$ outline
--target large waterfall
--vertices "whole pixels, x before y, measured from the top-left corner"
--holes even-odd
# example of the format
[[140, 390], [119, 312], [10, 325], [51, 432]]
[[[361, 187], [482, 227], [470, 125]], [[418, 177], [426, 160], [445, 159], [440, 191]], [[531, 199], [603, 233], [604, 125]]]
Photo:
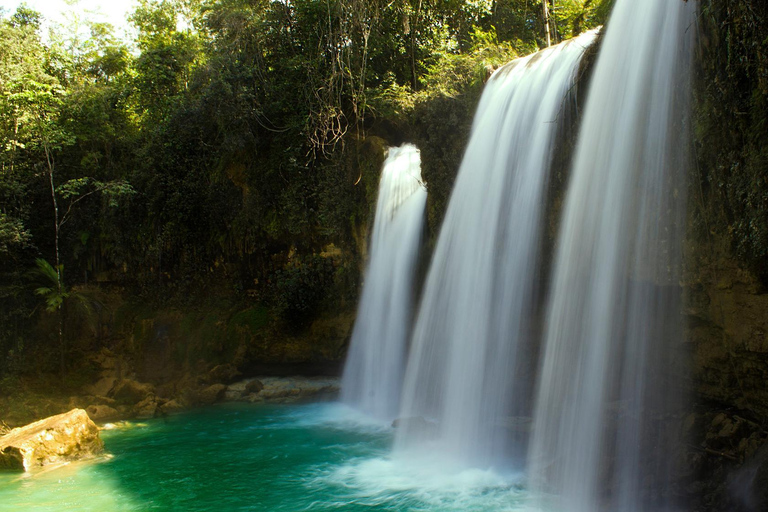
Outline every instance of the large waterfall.
[[407, 144], [397, 148], [390, 148], [381, 175], [370, 250], [370, 256], [364, 285], [342, 383], [342, 400], [368, 414], [379, 419], [392, 419], [398, 410], [405, 363], [406, 344], [411, 328], [412, 312], [413, 278], [422, 237], [424, 214], [427, 193], [421, 181], [420, 154], [415, 146]]
[[509, 417], [527, 408], [532, 385], [529, 352], [533, 343], [534, 315], [537, 298], [544, 209], [550, 167], [558, 130], [584, 49], [594, 40], [594, 33], [589, 33], [562, 44], [512, 62], [496, 71], [486, 86], [474, 122], [471, 138], [462, 162], [430, 266], [418, 314], [405, 379], [400, 423], [394, 447], [398, 456], [439, 457], [441, 465], [494, 466], [508, 455]]
[[594, 72], [580, 133], [557, 244], [536, 403], [529, 462], [532, 485], [543, 495], [556, 496], [554, 509], [573, 512], [665, 510], [669, 503], [664, 486], [674, 455], [667, 425], [681, 399], [680, 387], [671, 377], [681, 371], [670, 371], [681, 338], [680, 285], [681, 240], [685, 203], [685, 162], [687, 153], [689, 73], [696, 6], [692, 0], [617, 0]]

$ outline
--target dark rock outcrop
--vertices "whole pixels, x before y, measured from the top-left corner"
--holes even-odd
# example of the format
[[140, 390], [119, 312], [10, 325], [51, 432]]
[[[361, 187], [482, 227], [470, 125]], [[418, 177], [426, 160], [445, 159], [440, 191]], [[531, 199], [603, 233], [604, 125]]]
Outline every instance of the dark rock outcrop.
[[154, 387], [150, 384], [142, 383], [129, 379], [124, 379], [116, 383], [111, 394], [112, 396], [117, 402], [125, 404], [137, 404], [152, 394], [154, 394]]

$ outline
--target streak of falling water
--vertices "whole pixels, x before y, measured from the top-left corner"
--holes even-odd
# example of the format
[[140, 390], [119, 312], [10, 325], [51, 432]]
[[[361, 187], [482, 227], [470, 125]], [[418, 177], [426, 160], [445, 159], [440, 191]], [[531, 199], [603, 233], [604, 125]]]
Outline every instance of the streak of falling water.
[[370, 258], [342, 383], [342, 401], [370, 415], [383, 420], [391, 420], [396, 414], [399, 404], [404, 369], [407, 338], [411, 327], [412, 313], [413, 278], [422, 237], [424, 214], [427, 193], [421, 181], [420, 154], [415, 146], [407, 144], [397, 148], [390, 148], [381, 175], [370, 250]]
[[595, 39], [593, 32], [513, 62], [499, 69], [490, 79], [483, 94], [434, 253], [419, 310], [405, 380], [400, 424], [395, 441], [395, 457], [434, 460], [441, 469], [452, 467], [492, 467], [508, 462], [509, 416], [522, 413], [530, 403], [530, 362], [523, 354], [531, 346], [543, 227], [543, 210], [556, 136], [566, 100], [573, 87], [583, 50]]
[[671, 379], [676, 347], [681, 337], [680, 289], [679, 285], [689, 124], [690, 69], [696, 8], [694, 0], [617, 0], [594, 71], [578, 142], [561, 225], [550, 296], [529, 459], [531, 487], [556, 502], [552, 508], [569, 512], [664, 510], [671, 505], [667, 485], [673, 454], [668, 422], [683, 399], [680, 387]]

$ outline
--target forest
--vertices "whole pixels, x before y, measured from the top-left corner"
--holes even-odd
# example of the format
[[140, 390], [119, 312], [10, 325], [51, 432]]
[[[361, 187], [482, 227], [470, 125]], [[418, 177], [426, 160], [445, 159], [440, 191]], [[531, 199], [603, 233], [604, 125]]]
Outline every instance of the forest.
[[[433, 180], [435, 201], [445, 201], [468, 130], [470, 116], [488, 72], [507, 61], [602, 23], [611, 2], [569, 0], [543, 4], [529, 1], [331, 0], [266, 1], [262, 0], [143, 0], [130, 17], [137, 39], [128, 41], [117, 38], [112, 27], [72, 11], [67, 21], [43, 33], [43, 15], [23, 5], [0, 20], [0, 167], [0, 256], [3, 270], [0, 292], [0, 380], [30, 373], [68, 375], [87, 354], [117, 343], [119, 316], [137, 317], [136, 308], [203, 308], [214, 302], [229, 313], [246, 310], [249, 322], [276, 324], [277, 332], [302, 330], [322, 310], [353, 307], [358, 290], [383, 143], [398, 144], [406, 137], [438, 140], [446, 178]], [[431, 206], [430, 217], [439, 217], [440, 204]]]

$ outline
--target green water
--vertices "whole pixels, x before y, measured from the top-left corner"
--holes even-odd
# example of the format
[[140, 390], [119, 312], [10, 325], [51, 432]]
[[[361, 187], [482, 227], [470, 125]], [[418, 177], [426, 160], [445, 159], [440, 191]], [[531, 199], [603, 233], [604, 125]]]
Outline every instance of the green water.
[[503, 476], [489, 470], [452, 470], [444, 465], [410, 463], [389, 456], [392, 428], [368, 422], [338, 404], [279, 406], [229, 404], [102, 433], [108, 457], [24, 475], [0, 473], [0, 511], [268, 511], [511, 511], [523, 509], [524, 496], [511, 475]]

